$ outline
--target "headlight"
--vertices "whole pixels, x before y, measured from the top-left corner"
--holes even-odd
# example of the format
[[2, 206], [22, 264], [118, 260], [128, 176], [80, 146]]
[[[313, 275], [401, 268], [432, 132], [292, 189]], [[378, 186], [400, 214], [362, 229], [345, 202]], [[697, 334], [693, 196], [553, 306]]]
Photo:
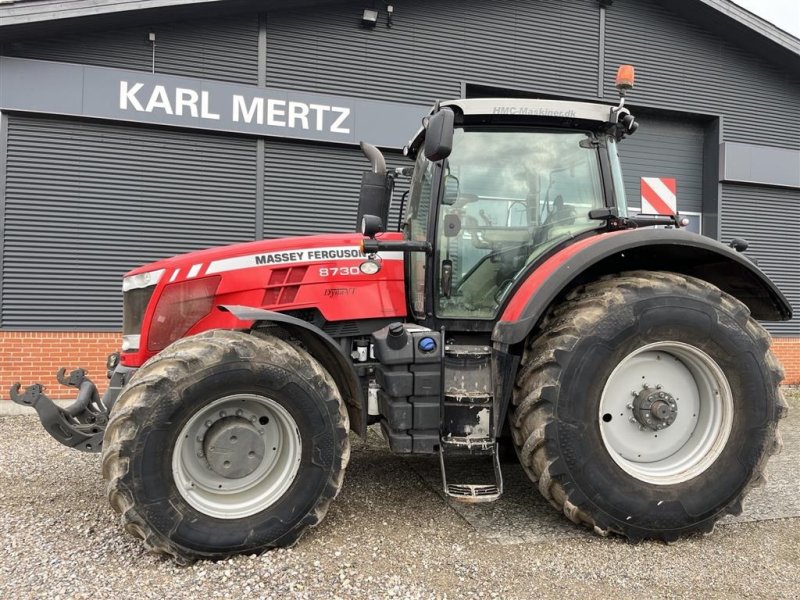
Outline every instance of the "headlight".
[[183, 337], [190, 328], [212, 311], [215, 305], [215, 294], [221, 280], [221, 275], [170, 284], [166, 286], [157, 302], [152, 318], [147, 338], [147, 346], [149, 351], [156, 352], [160, 351], [177, 339]]
[[124, 292], [135, 289], [145, 288], [157, 284], [165, 272], [165, 269], [160, 269], [123, 278], [123, 284], [122, 288]]
[[138, 350], [140, 345], [140, 335], [124, 335], [122, 341], [121, 347], [122, 351], [126, 352]]
[[381, 267], [380, 263], [374, 260], [369, 260], [362, 262], [359, 266], [361, 272], [368, 275], [373, 275], [379, 272]]

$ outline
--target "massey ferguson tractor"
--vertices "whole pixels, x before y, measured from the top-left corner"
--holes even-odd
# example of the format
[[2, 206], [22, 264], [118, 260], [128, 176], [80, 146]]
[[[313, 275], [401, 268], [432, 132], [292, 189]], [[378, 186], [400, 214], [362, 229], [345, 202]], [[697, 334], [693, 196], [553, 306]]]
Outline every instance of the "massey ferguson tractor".
[[[436, 104], [404, 151], [415, 167], [389, 170], [377, 148], [362, 144], [372, 169], [363, 176], [359, 207], [360, 231], [251, 242], [180, 255], [134, 269], [122, 278], [124, 324], [121, 350], [108, 358], [110, 385], [102, 399], [84, 371], [59, 372], [60, 382], [78, 389], [76, 402], [64, 409], [46, 397], [40, 384], [10, 390], [13, 401], [36, 408], [45, 429], [62, 444], [84, 451], [100, 452], [109, 500], [127, 531], [143, 540], [146, 547], [183, 563], [291, 545], [322, 519], [341, 487], [350, 453], [349, 430], [362, 437], [377, 422], [392, 452], [438, 455], [445, 495], [466, 502], [494, 502], [503, 492], [499, 448], [511, 448], [541, 494], [570, 520], [599, 534], [668, 541], [711, 530], [720, 517], [740, 513], [746, 492], [762, 481], [766, 459], [782, 447], [776, 425], [787, 409], [779, 387], [783, 371], [770, 350], [770, 336], [755, 320], [789, 320], [792, 309], [780, 291], [740, 250], [686, 231], [680, 215], [628, 215], [617, 145], [639, 125], [623, 103], [634, 74], [625, 66], [617, 79], [622, 98], [616, 106], [538, 99], [465, 99]], [[411, 175], [411, 183], [394, 228], [388, 219], [395, 179]]]

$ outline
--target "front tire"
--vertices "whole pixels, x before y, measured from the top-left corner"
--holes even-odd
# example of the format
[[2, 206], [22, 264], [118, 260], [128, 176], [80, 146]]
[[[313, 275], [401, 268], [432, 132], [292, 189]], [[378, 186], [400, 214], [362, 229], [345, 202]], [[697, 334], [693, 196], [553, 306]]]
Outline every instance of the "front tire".
[[746, 306], [708, 283], [687, 276], [661, 272], [633, 272], [595, 282], [574, 290], [547, 318], [539, 335], [528, 342], [514, 391], [511, 429], [521, 464], [544, 496], [571, 520], [594, 529], [599, 534], [618, 533], [633, 539], [655, 538], [670, 541], [689, 534], [709, 531], [724, 514], [740, 514], [743, 498], [752, 486], [762, 481], [766, 459], [782, 447], [776, 425], [787, 409], [779, 388], [783, 370], [769, 350], [770, 335], [750, 317]]
[[128, 532], [142, 539], [149, 550], [171, 556], [181, 564], [200, 558], [218, 559], [235, 554], [258, 552], [271, 547], [293, 545], [307, 529], [320, 522], [341, 486], [350, 451], [346, 408], [330, 375], [307, 352], [277, 337], [260, 337], [236, 331], [214, 330], [178, 341], [140, 368], [118, 398], [106, 431], [103, 449], [103, 475], [107, 482], [109, 500]]

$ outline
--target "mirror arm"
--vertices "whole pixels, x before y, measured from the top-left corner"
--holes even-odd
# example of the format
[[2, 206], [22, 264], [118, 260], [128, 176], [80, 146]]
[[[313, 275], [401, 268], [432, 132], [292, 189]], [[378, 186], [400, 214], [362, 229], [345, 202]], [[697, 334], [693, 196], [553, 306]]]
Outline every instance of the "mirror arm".
[[618, 211], [616, 207], [607, 207], [605, 208], [593, 209], [589, 211], [588, 216], [589, 220], [595, 220], [606, 221], [606, 225], [609, 230], [627, 229], [640, 227], [659, 226], [671, 226], [677, 228], [687, 227], [689, 223], [688, 219], [675, 215], [643, 216], [623, 217], [619, 216]]
[[409, 240], [391, 241], [383, 241], [375, 239], [364, 239], [362, 242], [362, 250], [366, 255], [382, 252], [398, 251], [401, 252], [424, 252], [427, 254], [432, 254], [432, 246], [430, 242], [424, 241], [413, 241]]

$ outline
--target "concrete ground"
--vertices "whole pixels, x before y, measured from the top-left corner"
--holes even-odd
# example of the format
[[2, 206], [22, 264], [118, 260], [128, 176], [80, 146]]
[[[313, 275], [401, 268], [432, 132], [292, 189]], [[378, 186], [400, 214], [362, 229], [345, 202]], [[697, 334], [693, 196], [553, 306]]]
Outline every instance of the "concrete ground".
[[184, 568], [145, 552], [138, 541], [124, 533], [106, 502], [98, 455], [83, 454], [58, 446], [30, 416], [0, 417], [0, 598], [386, 598], [550, 598], [798, 598], [800, 586], [800, 391], [789, 391], [790, 413], [781, 426], [786, 449], [769, 463], [769, 484], [750, 493], [743, 516], [725, 519], [711, 535], [666, 544], [650, 542], [632, 544], [617, 538], [600, 538], [571, 524], [542, 500], [517, 466], [505, 465], [506, 494], [494, 505], [472, 506], [450, 503], [441, 496], [438, 463], [434, 458], [393, 456], [373, 431], [366, 443], [356, 440], [344, 487], [322, 524], [305, 536], [295, 548]]

